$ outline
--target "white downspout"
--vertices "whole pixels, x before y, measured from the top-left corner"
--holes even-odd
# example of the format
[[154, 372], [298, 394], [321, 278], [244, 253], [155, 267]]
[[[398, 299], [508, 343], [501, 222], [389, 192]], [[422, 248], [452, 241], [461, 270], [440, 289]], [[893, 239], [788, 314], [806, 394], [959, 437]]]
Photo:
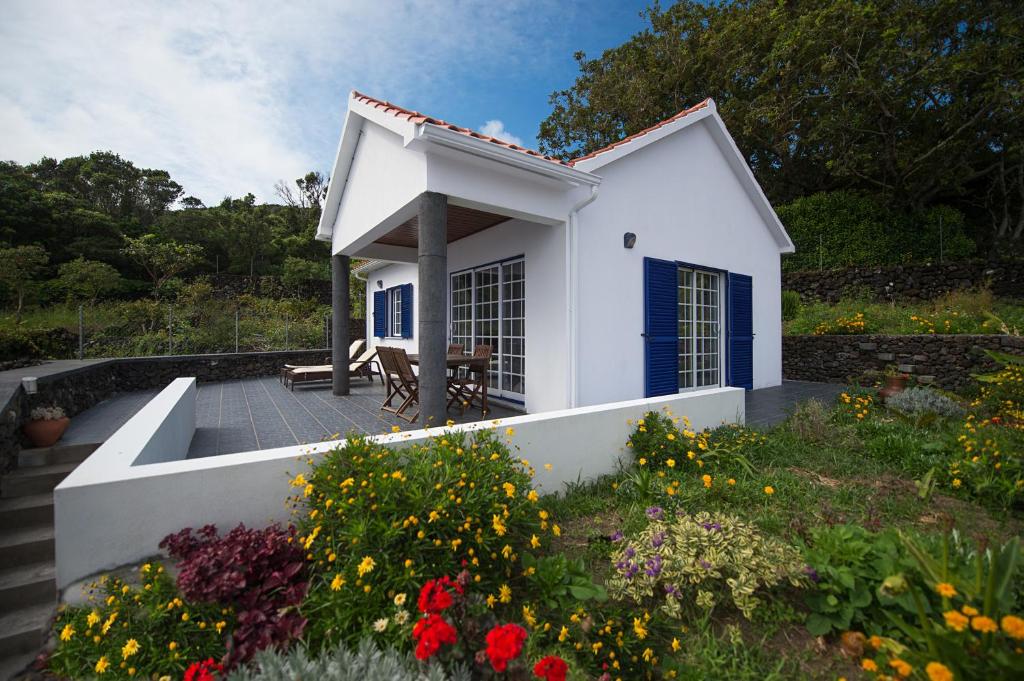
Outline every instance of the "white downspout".
[[568, 408], [575, 408], [578, 402], [577, 387], [577, 331], [578, 317], [577, 313], [578, 295], [578, 269], [577, 265], [578, 255], [578, 212], [597, 198], [598, 186], [592, 184], [590, 195], [582, 199], [573, 206], [568, 214], [565, 243], [567, 308], [567, 356], [568, 360], [567, 385]]

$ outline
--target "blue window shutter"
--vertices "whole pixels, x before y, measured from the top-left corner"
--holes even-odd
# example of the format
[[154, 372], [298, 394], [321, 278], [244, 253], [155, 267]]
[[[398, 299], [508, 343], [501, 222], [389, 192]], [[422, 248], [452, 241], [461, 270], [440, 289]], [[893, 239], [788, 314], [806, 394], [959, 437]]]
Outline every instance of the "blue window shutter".
[[386, 336], [386, 324], [387, 320], [386, 303], [386, 291], [375, 291], [373, 294], [373, 334], [375, 337], [382, 338]]
[[405, 284], [401, 286], [401, 338], [412, 338], [413, 334], [413, 288], [412, 284]]
[[727, 385], [749, 389], [753, 389], [753, 343], [752, 304], [752, 277], [729, 272], [728, 277], [727, 318], [727, 347], [728, 351], [727, 366]]
[[672, 394], [678, 391], [678, 294], [677, 267], [674, 262], [650, 258], [644, 258], [644, 317], [645, 363], [645, 397]]

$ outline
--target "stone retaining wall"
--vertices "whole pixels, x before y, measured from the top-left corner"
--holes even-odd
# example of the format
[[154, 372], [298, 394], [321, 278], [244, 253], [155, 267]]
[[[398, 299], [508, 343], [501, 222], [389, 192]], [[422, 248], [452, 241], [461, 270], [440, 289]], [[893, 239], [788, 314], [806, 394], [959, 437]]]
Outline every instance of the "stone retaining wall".
[[982, 373], [994, 370], [998, 366], [981, 350], [988, 349], [1024, 355], [1024, 337], [989, 335], [936, 335], [897, 336], [877, 335], [804, 335], [783, 337], [783, 375], [785, 379], [827, 382], [846, 382], [862, 377], [866, 372], [883, 370], [887, 365], [895, 364], [903, 371], [916, 377], [919, 382], [932, 383], [946, 389], [959, 389], [972, 382], [971, 373]]
[[802, 300], [834, 302], [849, 294], [864, 291], [878, 300], [930, 300], [954, 290], [987, 287], [997, 296], [1024, 298], [1024, 261], [991, 262], [976, 261], [877, 267], [856, 267], [834, 270], [794, 272], [783, 272], [781, 288], [798, 292]]
[[55, 405], [62, 407], [69, 416], [74, 416], [117, 393], [151, 389], [162, 389], [177, 377], [196, 377], [199, 383], [250, 377], [277, 375], [284, 364], [325, 364], [331, 361], [331, 350], [297, 350], [259, 353], [237, 353], [185, 356], [166, 356], [112, 359], [38, 379], [38, 394], [29, 396], [19, 387], [11, 395], [0, 419], [0, 474], [13, 468], [20, 448], [28, 443], [23, 438], [21, 427], [31, 409], [38, 406]]

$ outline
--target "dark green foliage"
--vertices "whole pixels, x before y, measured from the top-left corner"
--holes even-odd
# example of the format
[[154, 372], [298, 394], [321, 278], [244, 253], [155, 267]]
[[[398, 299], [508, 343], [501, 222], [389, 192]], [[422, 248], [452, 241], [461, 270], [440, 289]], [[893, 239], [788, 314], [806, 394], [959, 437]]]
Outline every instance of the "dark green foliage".
[[799, 312], [801, 302], [799, 294], [796, 291], [782, 291], [781, 300], [782, 320], [789, 321], [795, 318]]
[[853, 265], [880, 265], [939, 259], [940, 252], [945, 259], [954, 260], [970, 256], [974, 250], [974, 244], [965, 234], [963, 213], [955, 209], [943, 206], [917, 211], [895, 209], [878, 195], [863, 195], [848, 191], [816, 193], [777, 207], [777, 212], [796, 246], [796, 253], [783, 257], [783, 269], [794, 271], [823, 268], [827, 269]]
[[0, 330], [0, 361], [7, 361], [25, 359], [65, 358], [71, 357], [77, 347], [77, 337], [67, 329], [61, 328], [37, 328], [29, 329], [16, 327]]

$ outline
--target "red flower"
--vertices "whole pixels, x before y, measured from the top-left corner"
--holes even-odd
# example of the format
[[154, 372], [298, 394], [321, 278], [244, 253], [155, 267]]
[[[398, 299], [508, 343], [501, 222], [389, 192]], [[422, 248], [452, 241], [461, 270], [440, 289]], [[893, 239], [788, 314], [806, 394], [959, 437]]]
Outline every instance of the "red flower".
[[566, 662], [560, 658], [555, 656], [547, 656], [539, 661], [533, 668], [534, 675], [547, 681], [565, 681], [568, 669]]
[[509, 662], [518, 657], [522, 651], [523, 644], [527, 636], [526, 630], [515, 624], [507, 624], [494, 627], [486, 636], [487, 647], [486, 652], [495, 671], [500, 673], [505, 671]]
[[464, 589], [458, 584], [453, 582], [448, 576], [426, 582], [421, 589], [418, 601], [418, 607], [420, 611], [426, 614], [442, 612], [453, 604], [453, 597], [448, 588], [454, 589], [457, 593], [462, 594]]
[[457, 642], [456, 630], [438, 614], [431, 614], [427, 617], [420, 619], [413, 628], [413, 637], [417, 642], [415, 653], [418, 660], [426, 660], [436, 654], [442, 645], [447, 644], [453, 645]]
[[206, 661], [192, 663], [187, 669], [184, 676], [184, 681], [215, 681], [215, 673], [223, 670], [222, 665], [215, 662], [213, 658], [208, 658]]

